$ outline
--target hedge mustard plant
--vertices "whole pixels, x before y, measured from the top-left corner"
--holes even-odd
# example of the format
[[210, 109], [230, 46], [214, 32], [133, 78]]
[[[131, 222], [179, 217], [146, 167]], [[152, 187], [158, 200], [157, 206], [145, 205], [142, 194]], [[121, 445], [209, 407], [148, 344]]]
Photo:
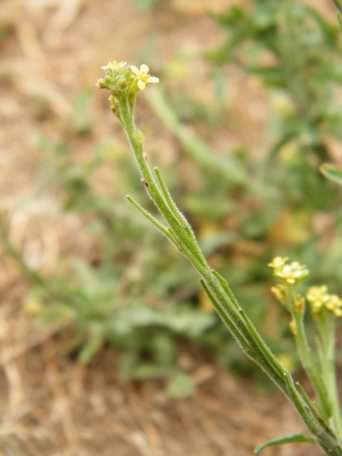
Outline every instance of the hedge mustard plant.
[[[247, 356], [257, 364], [288, 398], [304, 421], [309, 431], [308, 435], [300, 434], [278, 438], [256, 449], [258, 453], [267, 446], [293, 442], [304, 442], [317, 443], [327, 455], [342, 456], [342, 443], [340, 439], [342, 430], [340, 413], [337, 396], [335, 369], [335, 346], [334, 329], [336, 316], [340, 315], [341, 303], [340, 297], [326, 293], [325, 289], [309, 289], [307, 299], [300, 289], [301, 283], [309, 273], [306, 267], [297, 262], [289, 262], [287, 258], [276, 257], [270, 264], [278, 283], [273, 289], [275, 294], [290, 313], [291, 317], [291, 326], [296, 342], [301, 360], [315, 391], [316, 401], [311, 401], [302, 387], [283, 366], [272, 352], [235, 297], [228, 282], [217, 272], [210, 267], [200, 247], [192, 227], [177, 206], [158, 168], [151, 168], [144, 146], [144, 136], [135, 123], [135, 110], [137, 95], [149, 84], [158, 83], [158, 78], [150, 75], [148, 66], [143, 65], [139, 68], [115, 61], [103, 67], [104, 75], [97, 83], [98, 87], [110, 91], [109, 101], [112, 111], [119, 121], [125, 133], [141, 174], [141, 181], [147, 193], [161, 216], [160, 220], [129, 195], [127, 198], [186, 258], [197, 271], [204, 289], [210, 298], [217, 312], [236, 341]], [[307, 336], [304, 321], [306, 301], [310, 304], [318, 335], [318, 358], [314, 355]], [[319, 311], [317, 303], [323, 301]]]

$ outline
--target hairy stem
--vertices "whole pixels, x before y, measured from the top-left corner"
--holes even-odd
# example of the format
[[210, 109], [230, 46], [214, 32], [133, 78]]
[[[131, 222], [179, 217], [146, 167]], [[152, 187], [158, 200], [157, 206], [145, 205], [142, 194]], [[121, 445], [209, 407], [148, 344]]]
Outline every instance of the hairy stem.
[[[136, 159], [146, 191], [168, 226], [161, 224], [151, 213], [147, 217], [180, 251], [188, 260], [200, 275], [202, 284], [223, 322], [246, 355], [255, 362], [288, 398], [302, 418], [310, 432], [316, 437], [318, 443], [327, 455], [334, 456], [342, 456], [342, 447], [325, 418], [321, 418], [307, 397], [303, 389], [280, 364], [236, 299], [227, 281], [216, 272], [210, 268], [201, 250], [191, 226], [179, 209], [173, 199], [158, 169], [152, 170], [149, 164], [143, 146], [143, 135], [137, 128], [134, 121], [134, 104], [124, 98], [119, 101], [119, 117], [128, 139], [132, 151]], [[131, 202], [146, 216], [145, 210], [131, 198]]]

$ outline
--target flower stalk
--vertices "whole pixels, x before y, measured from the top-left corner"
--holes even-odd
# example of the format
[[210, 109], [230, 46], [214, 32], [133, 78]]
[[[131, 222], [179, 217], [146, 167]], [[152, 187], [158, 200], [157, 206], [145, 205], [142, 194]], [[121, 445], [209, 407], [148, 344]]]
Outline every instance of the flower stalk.
[[[135, 106], [138, 93], [149, 84], [158, 82], [157, 78], [150, 76], [148, 67], [144, 65], [138, 69], [121, 62], [113, 62], [104, 67], [105, 75], [98, 83], [99, 87], [110, 91], [109, 101], [113, 112], [118, 119], [124, 131], [140, 172], [142, 184], [161, 217], [160, 219], [146, 210], [132, 197], [128, 195], [128, 200], [170, 241], [198, 272], [202, 286], [212, 302], [218, 314], [233, 337], [247, 356], [258, 365], [286, 396], [302, 418], [311, 435], [303, 440], [317, 443], [328, 456], [342, 456], [342, 444], [330, 418], [330, 408], [325, 411], [325, 405], [318, 403], [318, 409], [308, 398], [303, 388], [281, 364], [266, 343], [235, 297], [228, 282], [217, 272], [210, 267], [202, 251], [191, 226], [176, 204], [158, 168], [151, 168], [148, 158], [144, 150], [144, 136], [135, 124]], [[324, 386], [332, 391], [334, 387], [332, 378], [323, 386], [315, 377], [307, 344], [301, 329], [303, 311], [298, 304], [293, 314], [297, 329], [299, 326], [298, 345], [302, 347], [305, 367], [316, 384], [317, 396], [322, 399]], [[275, 263], [276, 276], [291, 289], [297, 281], [308, 275], [308, 270], [297, 263], [289, 265], [284, 261], [281, 269]], [[326, 344], [332, 358], [331, 344]]]

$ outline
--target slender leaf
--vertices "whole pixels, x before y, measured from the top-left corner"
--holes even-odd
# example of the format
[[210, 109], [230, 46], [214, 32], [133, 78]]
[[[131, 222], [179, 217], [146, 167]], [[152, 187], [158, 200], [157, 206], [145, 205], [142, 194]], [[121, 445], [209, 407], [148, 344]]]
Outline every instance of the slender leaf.
[[320, 169], [323, 175], [332, 181], [340, 185], [342, 185], [342, 169], [339, 169], [333, 165], [329, 164], [323, 164]]
[[270, 447], [288, 444], [295, 443], [309, 443], [313, 444], [317, 443], [316, 439], [314, 437], [305, 435], [306, 434], [292, 434], [294, 435], [290, 435], [276, 438], [269, 441], [264, 444], [257, 446], [255, 450], [255, 454], [259, 454], [265, 449]]

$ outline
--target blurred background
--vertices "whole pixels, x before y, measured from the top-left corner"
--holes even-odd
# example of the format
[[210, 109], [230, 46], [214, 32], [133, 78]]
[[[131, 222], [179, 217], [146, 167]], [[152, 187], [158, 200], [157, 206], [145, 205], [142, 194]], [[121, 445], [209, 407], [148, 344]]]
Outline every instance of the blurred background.
[[[94, 87], [102, 66], [112, 59], [150, 65], [152, 75], [159, 75], [162, 84], [141, 94], [137, 114], [151, 159], [163, 169], [177, 201], [193, 224], [211, 265], [227, 277], [246, 310], [285, 366], [301, 376], [285, 313], [274, 301], [269, 291], [272, 281], [266, 264], [274, 255], [285, 255], [309, 265], [311, 283], [327, 283], [335, 293], [342, 292], [342, 218], [340, 190], [321, 175], [318, 168], [326, 161], [342, 165], [342, 115], [339, 85], [342, 81], [341, 38], [330, 1], [222, 0], [0, 0], [0, 242], [1, 260], [0, 287], [0, 385], [1, 407], [0, 449], [3, 455], [49, 455], [186, 456], [251, 455], [255, 445], [275, 436], [299, 430], [301, 425], [288, 404], [250, 362], [244, 358], [219, 321], [188, 264], [125, 202], [127, 192], [149, 206], [118, 121], [111, 115], [105, 95]], [[267, 451], [270, 456], [315, 455], [315, 450], [291, 446]]]

